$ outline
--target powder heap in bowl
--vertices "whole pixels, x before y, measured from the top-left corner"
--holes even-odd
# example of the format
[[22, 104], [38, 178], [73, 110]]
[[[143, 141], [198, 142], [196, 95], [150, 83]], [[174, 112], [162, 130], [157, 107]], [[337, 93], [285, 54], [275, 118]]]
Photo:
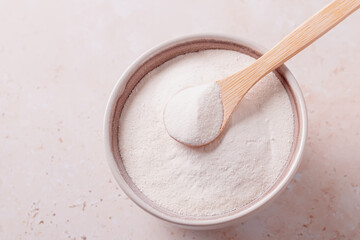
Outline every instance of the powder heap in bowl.
[[134, 89], [126, 102], [121, 114], [119, 128], [119, 147], [121, 157], [127, 172], [133, 182], [146, 197], [158, 205], [174, 213], [187, 216], [211, 216], [225, 214], [238, 209], [261, 197], [274, 183], [282, 172], [289, 158], [294, 136], [294, 120], [292, 107], [289, 97], [280, 80], [272, 73], [268, 74], [248, 92], [237, 107], [223, 133], [213, 142], [203, 147], [195, 148], [188, 147], [174, 140], [168, 135], [163, 122], [163, 113], [164, 107], [175, 94], [184, 88], [213, 82], [226, 77], [238, 71], [252, 63], [254, 59], [245, 54], [228, 50], [205, 50], [179, 56], [163, 64], [146, 75]]

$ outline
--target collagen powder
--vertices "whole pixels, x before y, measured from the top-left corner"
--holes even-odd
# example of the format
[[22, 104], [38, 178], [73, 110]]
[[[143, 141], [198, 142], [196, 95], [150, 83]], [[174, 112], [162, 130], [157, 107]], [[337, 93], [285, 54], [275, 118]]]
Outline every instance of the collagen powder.
[[[178, 214], [190, 216], [209, 216], [223, 214], [233, 211], [250, 203], [263, 195], [274, 183], [282, 172], [288, 160], [293, 141], [294, 119], [290, 100], [280, 80], [272, 73], [268, 74], [246, 94], [232, 115], [225, 129], [217, 139], [208, 145], [197, 148], [188, 147], [176, 141], [167, 133], [163, 120], [164, 107], [176, 93], [185, 88], [214, 82], [232, 74], [251, 64], [255, 60], [244, 54], [228, 50], [205, 50], [179, 56], [163, 64], [146, 75], [134, 89], [127, 101], [121, 113], [119, 129], [119, 149], [126, 170], [132, 181], [147, 198], [164, 208]], [[186, 110], [177, 114], [188, 114]], [[195, 116], [190, 114], [190, 118]], [[216, 126], [206, 126], [211, 128]]]
[[220, 86], [215, 82], [210, 83], [189, 88], [179, 92], [168, 102], [164, 111], [164, 124], [170, 136], [182, 143], [192, 146], [200, 146], [210, 142], [219, 134], [223, 119], [223, 108], [220, 95]]

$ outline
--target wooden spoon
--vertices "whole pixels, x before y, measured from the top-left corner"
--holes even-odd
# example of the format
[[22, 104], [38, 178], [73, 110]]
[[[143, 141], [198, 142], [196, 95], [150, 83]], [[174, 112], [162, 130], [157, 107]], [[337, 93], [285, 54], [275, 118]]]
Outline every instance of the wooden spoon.
[[270, 50], [245, 69], [225, 79], [217, 81], [220, 87], [222, 103], [223, 103], [224, 114], [223, 121], [220, 131], [222, 131], [226, 125], [231, 115], [238, 104], [243, 97], [261, 78], [277, 68], [313, 42], [335, 26], [360, 7], [360, 0], [335, 0], [310, 18], [284, 38]]
[[216, 81], [220, 88], [220, 94], [223, 107], [223, 121], [218, 134], [212, 140], [200, 145], [193, 145], [189, 142], [183, 143], [189, 146], [203, 146], [213, 141], [224, 129], [231, 115], [234, 111], [236, 107], [247, 92], [263, 77], [277, 68], [331, 29], [360, 7], [360, 0], [335, 0], [306, 21], [283, 39], [269, 51], [259, 58], [247, 68], [224, 79]]

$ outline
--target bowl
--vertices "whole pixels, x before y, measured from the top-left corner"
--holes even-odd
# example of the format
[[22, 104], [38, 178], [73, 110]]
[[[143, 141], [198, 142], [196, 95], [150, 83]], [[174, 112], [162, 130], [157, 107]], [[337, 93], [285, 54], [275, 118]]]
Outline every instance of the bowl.
[[148, 73], [165, 62], [175, 57], [186, 53], [209, 49], [224, 49], [238, 51], [256, 58], [260, 57], [265, 51], [258, 45], [242, 39], [216, 35], [197, 35], [184, 37], [160, 44], [142, 55], [125, 71], [118, 81], [113, 90], [108, 102], [105, 115], [104, 126], [105, 148], [109, 166], [118, 184], [131, 200], [143, 209], [154, 216], [166, 222], [186, 228], [199, 230], [212, 229], [224, 227], [234, 224], [239, 221], [243, 221], [254, 213], [266, 206], [282, 192], [290, 181], [296, 172], [300, 164], [305, 144], [307, 132], [307, 116], [305, 102], [300, 88], [295, 78], [284, 64], [274, 71], [274, 72], [281, 81], [289, 96], [293, 108], [295, 124], [293, 146], [286, 165], [280, 176], [271, 187], [259, 198], [247, 205], [224, 215], [209, 216], [203, 217], [185, 216], [174, 213], [161, 207], [146, 197], [137, 187], [132, 181], [123, 165], [118, 144], [118, 131], [119, 121], [122, 109], [129, 95], [138, 82]]

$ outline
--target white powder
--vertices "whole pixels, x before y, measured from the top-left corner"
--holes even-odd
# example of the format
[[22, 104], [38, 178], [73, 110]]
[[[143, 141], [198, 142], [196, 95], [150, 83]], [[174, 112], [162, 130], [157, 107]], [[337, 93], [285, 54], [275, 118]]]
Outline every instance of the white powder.
[[225, 50], [205, 50], [176, 57], [146, 75], [136, 87], [127, 101], [121, 114], [119, 130], [119, 143], [120, 153], [127, 171], [132, 180], [143, 193], [151, 200], [162, 207], [179, 214], [195, 216], [207, 216], [227, 213], [247, 204], [260, 197], [268, 189], [272, 186], [286, 164], [292, 146], [294, 126], [292, 107], [288, 95], [280, 82], [272, 72], [255, 85], [244, 97], [234, 112], [222, 134], [213, 142], [203, 147], [195, 148], [188, 147], [172, 139], [166, 131], [163, 121], [163, 111], [165, 106], [174, 95], [182, 89], [202, 84], [210, 83], [228, 76], [251, 64], [255, 60], [248, 56], [237, 52]]
[[166, 105], [164, 112], [164, 124], [170, 136], [182, 143], [192, 146], [200, 146], [210, 142], [219, 134], [223, 119], [223, 108], [220, 95], [220, 88], [218, 84], [214, 82], [211, 83], [184, 89], [176, 94], [171, 99]]

